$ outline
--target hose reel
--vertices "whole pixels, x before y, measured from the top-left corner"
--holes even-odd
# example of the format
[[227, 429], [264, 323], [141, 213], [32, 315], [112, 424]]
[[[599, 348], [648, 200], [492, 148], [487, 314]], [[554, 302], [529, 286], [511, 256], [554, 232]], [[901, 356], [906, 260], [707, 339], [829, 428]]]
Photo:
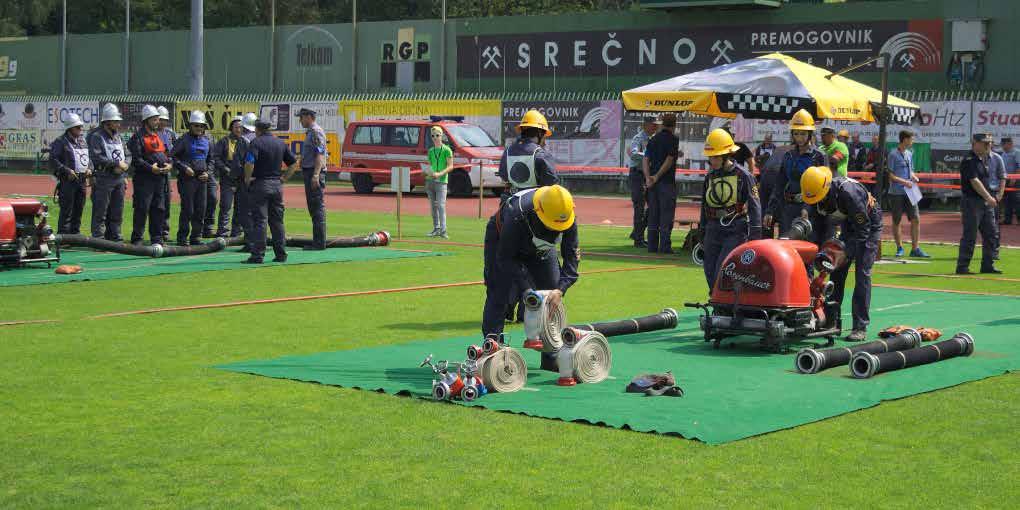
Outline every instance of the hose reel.
[[524, 300], [525, 309], [524, 320], [524, 327], [526, 338], [523, 347], [549, 353], [558, 351], [563, 345], [561, 331], [567, 324], [566, 312], [562, 300], [555, 306], [549, 306], [548, 296], [551, 291], [545, 290], [532, 290], [525, 293]]

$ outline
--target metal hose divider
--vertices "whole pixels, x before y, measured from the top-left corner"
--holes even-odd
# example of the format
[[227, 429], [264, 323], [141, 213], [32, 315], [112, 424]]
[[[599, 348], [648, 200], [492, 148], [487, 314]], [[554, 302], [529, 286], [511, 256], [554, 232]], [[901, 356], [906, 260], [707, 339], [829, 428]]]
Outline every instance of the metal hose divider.
[[665, 308], [659, 313], [630, 319], [582, 325], [572, 325], [564, 329], [561, 333], [564, 342], [576, 343], [578, 339], [578, 333], [586, 331], [596, 331], [607, 337], [624, 335], [675, 328], [678, 323], [678, 314], [676, 310], [671, 308]]
[[583, 333], [581, 338], [571, 347], [574, 379], [582, 383], [597, 383], [606, 379], [611, 369], [612, 359], [609, 343], [605, 336], [596, 331], [589, 331]]
[[545, 290], [527, 292], [524, 297], [525, 310], [524, 323], [527, 340], [540, 340], [542, 345], [542, 352], [552, 353], [558, 351], [563, 345], [561, 331], [567, 322], [566, 313], [562, 300], [556, 307], [550, 308], [547, 298], [549, 291]]
[[156, 244], [148, 246], [130, 244], [118, 242], [76, 234], [57, 234], [55, 239], [59, 243], [74, 246], [86, 247], [98, 250], [112, 252], [126, 255], [157, 258], [200, 255], [216, 252], [224, 249], [229, 244], [225, 238], [217, 238], [210, 242], [197, 245], [183, 246], [175, 246]]
[[947, 340], [907, 350], [876, 354], [861, 352], [854, 355], [850, 363], [851, 374], [855, 378], [869, 378], [877, 374], [892, 371], [933, 363], [960, 356], [969, 356], [974, 350], [974, 341], [972, 336], [962, 331]]
[[488, 390], [503, 393], [508, 393], [518, 391], [527, 383], [527, 365], [522, 355], [516, 350], [510, 347], [503, 347], [494, 353], [484, 357], [477, 362], [480, 367], [480, 375], [484, 384]]
[[821, 350], [806, 348], [799, 351], [795, 358], [795, 367], [798, 372], [805, 374], [814, 374], [832, 367], [848, 364], [855, 354], [859, 352], [866, 352], [870, 354], [875, 354], [912, 349], [920, 346], [922, 342], [921, 334], [913, 329], [907, 329], [892, 337], [849, 347], [844, 347]]

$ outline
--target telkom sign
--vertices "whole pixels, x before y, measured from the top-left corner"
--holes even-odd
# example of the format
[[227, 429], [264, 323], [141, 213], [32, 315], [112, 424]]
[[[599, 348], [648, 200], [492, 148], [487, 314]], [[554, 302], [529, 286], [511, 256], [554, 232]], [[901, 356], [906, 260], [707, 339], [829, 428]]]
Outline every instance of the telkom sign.
[[941, 72], [942, 34], [943, 20], [911, 20], [821, 24], [813, 26], [797, 25], [775, 25], [671, 28], [655, 29], [458, 36], [458, 76], [462, 78], [516, 76], [598, 76], [608, 74], [675, 74], [694, 71], [770, 53], [793, 50], [797, 58], [828, 68], [841, 68], [882, 52], [891, 53], [893, 61], [892, 70], [904, 72]]

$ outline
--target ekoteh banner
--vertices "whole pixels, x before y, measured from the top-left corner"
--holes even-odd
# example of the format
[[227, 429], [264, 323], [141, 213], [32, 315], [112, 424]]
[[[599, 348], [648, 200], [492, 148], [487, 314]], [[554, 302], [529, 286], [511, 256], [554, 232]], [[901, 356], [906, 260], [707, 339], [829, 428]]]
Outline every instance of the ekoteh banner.
[[1012, 102], [973, 102], [972, 133], [991, 133], [997, 144], [1002, 137], [1011, 137], [1015, 139], [1020, 139], [1020, 103]]
[[46, 103], [22, 102], [0, 102], [0, 129], [5, 129], [36, 130], [45, 128], [46, 107]]
[[457, 38], [458, 74], [459, 78], [543, 77], [560, 76], [566, 78], [614, 75], [677, 75], [775, 52], [787, 52], [806, 62], [832, 69], [839, 69], [880, 53], [889, 53], [892, 57], [892, 70], [899, 72], [942, 72], [943, 19], [839, 23], [677, 27], [670, 26], [651, 29], [585, 31], [486, 35], [465, 35]]
[[40, 130], [36, 129], [30, 130], [0, 130], [0, 158], [7, 159], [34, 159], [39, 154], [40, 144]]
[[286, 130], [281, 127], [274, 134], [285, 141], [296, 155], [300, 154], [306, 135], [306, 131], [301, 125], [299, 119], [295, 116], [303, 107], [316, 112], [316, 123], [325, 131], [327, 142], [327, 165], [334, 167], [339, 167], [343, 132], [342, 118], [339, 114], [339, 105], [335, 102], [297, 102], [295, 103], [274, 103], [261, 105], [260, 109], [265, 113], [267, 108], [276, 109], [276, 126], [286, 126]]
[[100, 106], [98, 102], [92, 101], [51, 101], [47, 103], [45, 125], [43, 129], [63, 131], [63, 121], [70, 112], [79, 115], [87, 130], [100, 125]]
[[175, 130], [180, 133], [188, 131], [189, 127], [188, 121], [192, 112], [196, 110], [203, 112], [209, 125], [207, 133], [216, 141], [228, 133], [231, 120], [236, 116], [242, 116], [246, 113], [258, 113], [260, 104], [255, 102], [227, 102], [183, 101], [177, 103], [177, 113], [175, 123]]
[[621, 128], [623, 108], [620, 101], [549, 101], [523, 102], [509, 101], [503, 103], [503, 141], [506, 146], [518, 137], [517, 127], [527, 110], [536, 109], [544, 115], [553, 133], [547, 140], [546, 147], [557, 163], [566, 165], [612, 167], [620, 165]]
[[358, 120], [391, 119], [402, 120], [427, 120], [432, 116], [464, 116], [464, 122], [476, 125], [483, 129], [496, 144], [500, 138], [501, 128], [500, 124], [501, 102], [496, 100], [366, 100], [358, 101], [340, 102], [340, 107], [345, 128], [351, 122]]

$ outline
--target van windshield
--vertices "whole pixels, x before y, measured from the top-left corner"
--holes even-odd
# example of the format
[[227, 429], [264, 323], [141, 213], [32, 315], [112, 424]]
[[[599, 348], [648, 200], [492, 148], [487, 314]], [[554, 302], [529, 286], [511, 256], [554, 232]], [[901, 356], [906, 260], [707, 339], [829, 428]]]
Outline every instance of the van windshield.
[[458, 125], [446, 125], [445, 127], [454, 139], [458, 146], [465, 147], [493, 147], [497, 146], [485, 131], [476, 126], [464, 124]]

